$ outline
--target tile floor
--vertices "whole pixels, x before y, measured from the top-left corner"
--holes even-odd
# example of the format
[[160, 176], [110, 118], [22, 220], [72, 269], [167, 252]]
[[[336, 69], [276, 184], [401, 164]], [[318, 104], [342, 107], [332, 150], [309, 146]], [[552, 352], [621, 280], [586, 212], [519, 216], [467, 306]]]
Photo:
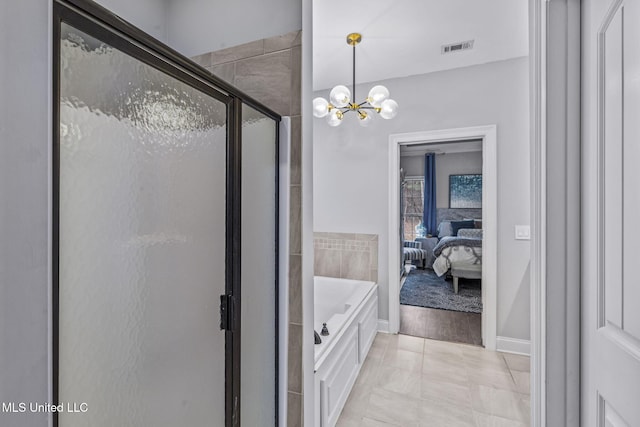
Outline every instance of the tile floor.
[[465, 343], [476, 345], [482, 345], [481, 332], [481, 314], [460, 312], [406, 305], [400, 305], [400, 333], [408, 335], [445, 341]]
[[492, 352], [476, 346], [438, 341], [403, 335], [378, 334], [337, 423], [337, 427], [467, 427], [520, 427], [529, 425], [530, 402], [529, 395], [529, 357]]

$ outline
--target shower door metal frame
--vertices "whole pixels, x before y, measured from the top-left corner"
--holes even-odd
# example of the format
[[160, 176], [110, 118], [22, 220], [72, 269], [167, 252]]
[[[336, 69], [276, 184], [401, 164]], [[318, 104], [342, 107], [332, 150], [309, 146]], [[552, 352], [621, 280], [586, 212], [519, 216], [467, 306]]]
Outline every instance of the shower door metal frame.
[[[163, 72], [226, 104], [227, 112], [226, 171], [225, 294], [230, 301], [228, 325], [225, 331], [225, 427], [240, 427], [241, 323], [241, 251], [242, 105], [245, 104], [276, 121], [275, 132], [275, 270], [274, 291], [276, 295], [274, 327], [276, 332], [274, 347], [275, 353], [274, 426], [279, 425], [279, 309], [278, 305], [279, 279], [278, 253], [279, 249], [279, 166], [279, 129], [280, 115], [197, 64], [91, 0], [53, 0], [53, 101], [52, 194], [52, 389], [53, 404], [59, 404], [59, 272], [60, 146], [60, 55], [61, 23], [66, 23]], [[58, 415], [53, 413], [53, 426], [58, 427]], [[211, 320], [213, 327], [217, 327], [218, 319], [215, 315]]]

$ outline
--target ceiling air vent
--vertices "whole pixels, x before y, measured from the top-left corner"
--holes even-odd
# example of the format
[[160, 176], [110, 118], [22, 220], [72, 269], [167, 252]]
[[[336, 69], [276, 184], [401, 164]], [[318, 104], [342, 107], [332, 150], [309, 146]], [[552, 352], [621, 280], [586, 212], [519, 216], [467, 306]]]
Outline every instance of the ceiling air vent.
[[468, 41], [460, 42], [452, 44], [447, 45], [443, 45], [441, 48], [441, 54], [447, 54], [460, 51], [469, 50], [473, 48], [474, 40], [470, 40]]

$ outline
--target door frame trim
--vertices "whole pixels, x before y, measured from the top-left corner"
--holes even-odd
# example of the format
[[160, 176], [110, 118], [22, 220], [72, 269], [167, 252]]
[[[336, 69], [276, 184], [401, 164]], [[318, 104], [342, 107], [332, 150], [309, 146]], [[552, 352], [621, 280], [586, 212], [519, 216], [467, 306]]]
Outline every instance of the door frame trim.
[[531, 207], [530, 302], [531, 311], [530, 322], [531, 346], [530, 362], [531, 376], [530, 380], [531, 412], [531, 427], [545, 427], [546, 399], [546, 391], [545, 387], [546, 367], [545, 359], [546, 349], [546, 280], [545, 250], [546, 246], [546, 175], [546, 149], [546, 84], [547, 0], [530, 0], [529, 5], [530, 39], [530, 83], [532, 87], [530, 104], [531, 138]]
[[531, 380], [531, 425], [535, 427], [556, 426], [578, 427], [580, 423], [580, 196], [581, 81], [580, 68], [581, 13], [580, 0], [529, 0], [530, 9], [531, 135], [532, 246], [531, 257], [531, 335], [532, 339]]
[[486, 349], [496, 350], [497, 320], [497, 152], [497, 125], [482, 126], [414, 132], [410, 133], [395, 134], [389, 135], [389, 220], [388, 224], [389, 240], [389, 265], [388, 269], [389, 297], [389, 332], [395, 334], [399, 332], [400, 320], [399, 307], [400, 279], [398, 275], [400, 243], [396, 238], [400, 225], [399, 208], [399, 176], [400, 146], [435, 143], [446, 141], [462, 141], [482, 138], [483, 175], [482, 204], [484, 232], [482, 281], [493, 286], [483, 286], [482, 338]]

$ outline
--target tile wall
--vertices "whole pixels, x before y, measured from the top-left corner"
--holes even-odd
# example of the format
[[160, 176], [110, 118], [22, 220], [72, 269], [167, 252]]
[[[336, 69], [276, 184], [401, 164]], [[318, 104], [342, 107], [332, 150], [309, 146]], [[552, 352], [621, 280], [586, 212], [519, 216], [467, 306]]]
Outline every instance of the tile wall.
[[291, 116], [291, 145], [290, 202], [289, 305], [288, 370], [287, 427], [301, 427], [303, 423], [302, 327], [302, 223], [301, 208], [302, 204], [301, 177], [301, 31], [295, 31], [290, 33], [208, 53], [191, 58], [220, 78], [230, 83], [283, 116]]
[[369, 234], [314, 232], [314, 274], [321, 276], [371, 281], [378, 282], [378, 235]]
[[283, 116], [300, 117], [301, 107], [301, 31], [296, 31], [284, 35], [255, 41], [221, 50], [203, 54], [192, 58], [195, 62], [209, 70], [213, 74], [238, 88]]

